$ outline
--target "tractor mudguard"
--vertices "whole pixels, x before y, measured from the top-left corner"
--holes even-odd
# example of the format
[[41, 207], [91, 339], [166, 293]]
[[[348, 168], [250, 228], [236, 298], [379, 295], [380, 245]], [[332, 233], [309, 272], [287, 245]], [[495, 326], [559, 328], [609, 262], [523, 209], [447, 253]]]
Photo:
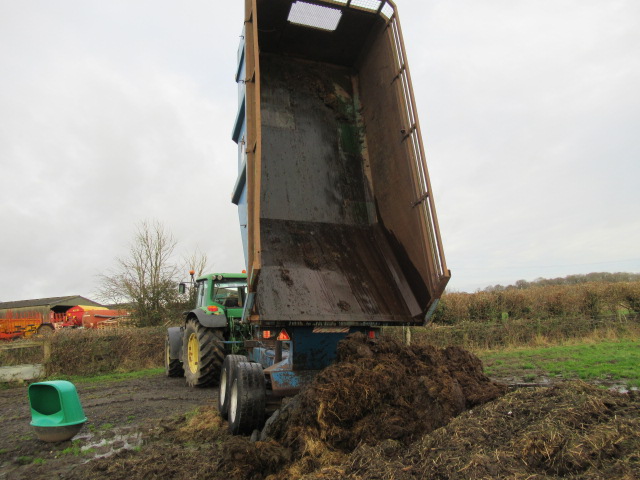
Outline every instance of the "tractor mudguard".
[[167, 333], [169, 342], [170, 352], [170, 359], [180, 359], [182, 351], [183, 339], [183, 327], [172, 327], [167, 329]]
[[195, 316], [201, 325], [205, 327], [212, 328], [226, 328], [228, 324], [226, 315], [222, 312], [218, 315], [210, 315], [206, 313], [199, 309], [195, 309], [191, 311], [186, 317]]

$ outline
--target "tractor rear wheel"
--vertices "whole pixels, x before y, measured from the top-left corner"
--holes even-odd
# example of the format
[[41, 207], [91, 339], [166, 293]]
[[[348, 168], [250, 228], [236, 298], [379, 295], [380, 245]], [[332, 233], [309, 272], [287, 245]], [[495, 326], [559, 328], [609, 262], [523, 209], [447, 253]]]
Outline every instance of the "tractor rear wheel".
[[179, 359], [171, 359], [171, 350], [170, 346], [169, 335], [167, 335], [165, 342], [165, 373], [167, 377], [180, 377], [184, 375], [184, 371], [182, 363]]
[[235, 379], [236, 369], [236, 364], [243, 362], [248, 362], [247, 356], [242, 355], [227, 355], [224, 360], [222, 368], [219, 386], [218, 405], [218, 409], [222, 418], [227, 419], [228, 417], [231, 387]]
[[186, 322], [183, 339], [183, 363], [184, 373], [187, 385], [193, 387], [203, 387], [216, 385], [220, 376], [220, 372], [224, 357], [223, 335], [221, 330], [204, 327], [193, 317]]
[[229, 406], [228, 419], [230, 432], [235, 435], [240, 434], [250, 434], [253, 430], [261, 428], [264, 421], [266, 402], [266, 390], [264, 373], [261, 365], [256, 363], [243, 362], [236, 365], [236, 375], [231, 387], [229, 402]]

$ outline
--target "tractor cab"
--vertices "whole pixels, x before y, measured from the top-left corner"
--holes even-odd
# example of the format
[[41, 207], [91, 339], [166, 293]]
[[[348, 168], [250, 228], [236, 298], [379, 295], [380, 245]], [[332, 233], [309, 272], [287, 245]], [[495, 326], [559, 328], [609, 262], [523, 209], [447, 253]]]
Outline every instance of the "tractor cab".
[[247, 285], [246, 274], [210, 274], [196, 279], [196, 303], [195, 307], [202, 310], [207, 313], [216, 315], [225, 314], [230, 317], [240, 317], [244, 306], [247, 292]]

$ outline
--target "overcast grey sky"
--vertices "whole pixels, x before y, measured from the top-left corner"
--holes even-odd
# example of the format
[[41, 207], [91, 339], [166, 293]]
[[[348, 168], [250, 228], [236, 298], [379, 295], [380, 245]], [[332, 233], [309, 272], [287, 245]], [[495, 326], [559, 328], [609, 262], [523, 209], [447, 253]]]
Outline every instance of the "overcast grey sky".
[[[229, 200], [236, 176], [236, 148], [230, 137], [237, 106], [235, 75], [237, 46], [243, 22], [243, 1], [155, 0], [0, 0], [0, 301], [79, 294], [91, 298], [97, 290], [97, 275], [112, 267], [116, 256], [125, 255], [137, 222], [158, 219], [177, 237], [179, 253], [189, 254], [197, 248], [206, 253], [216, 271], [238, 271], [244, 268], [236, 210]], [[448, 264], [453, 273], [451, 290], [473, 291], [488, 285], [595, 271], [640, 271], [640, 1], [624, 0], [396, 0], [404, 34]]]

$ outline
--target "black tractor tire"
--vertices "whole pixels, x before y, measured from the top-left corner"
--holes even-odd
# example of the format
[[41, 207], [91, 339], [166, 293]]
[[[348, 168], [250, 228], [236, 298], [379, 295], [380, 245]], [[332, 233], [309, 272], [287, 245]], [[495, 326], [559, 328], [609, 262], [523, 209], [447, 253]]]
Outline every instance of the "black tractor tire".
[[230, 432], [235, 435], [242, 434], [251, 434], [253, 430], [261, 428], [264, 421], [266, 402], [266, 389], [264, 373], [261, 365], [256, 363], [243, 362], [237, 364], [235, 378], [232, 384], [229, 401], [228, 423]]
[[227, 355], [224, 360], [221, 371], [218, 394], [218, 410], [223, 419], [228, 419], [229, 406], [229, 402], [231, 391], [231, 387], [235, 379], [236, 369], [236, 365], [243, 362], [248, 362], [247, 356], [241, 355]]
[[165, 373], [167, 377], [182, 377], [184, 374], [184, 370], [182, 362], [178, 359], [171, 359], [170, 352], [171, 348], [170, 347], [169, 335], [167, 335], [165, 341]]
[[184, 374], [188, 387], [202, 387], [215, 386], [219, 380], [224, 354], [223, 333], [221, 329], [211, 329], [203, 326], [193, 317], [186, 322], [183, 339], [183, 362]]

